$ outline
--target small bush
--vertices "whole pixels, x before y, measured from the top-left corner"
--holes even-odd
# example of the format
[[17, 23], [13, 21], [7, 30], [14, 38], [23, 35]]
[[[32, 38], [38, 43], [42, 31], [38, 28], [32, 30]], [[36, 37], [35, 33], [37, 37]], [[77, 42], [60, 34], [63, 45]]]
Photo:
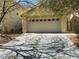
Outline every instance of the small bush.
[[76, 21], [72, 23], [72, 31], [78, 33], [79, 33], [79, 21]]

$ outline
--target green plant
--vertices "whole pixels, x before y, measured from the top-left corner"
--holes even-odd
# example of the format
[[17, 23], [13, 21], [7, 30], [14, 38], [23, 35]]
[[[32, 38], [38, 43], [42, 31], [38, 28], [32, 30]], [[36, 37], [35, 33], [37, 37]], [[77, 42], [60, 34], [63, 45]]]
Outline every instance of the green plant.
[[73, 32], [79, 33], [79, 20], [78, 22], [77, 20], [72, 23], [72, 28]]

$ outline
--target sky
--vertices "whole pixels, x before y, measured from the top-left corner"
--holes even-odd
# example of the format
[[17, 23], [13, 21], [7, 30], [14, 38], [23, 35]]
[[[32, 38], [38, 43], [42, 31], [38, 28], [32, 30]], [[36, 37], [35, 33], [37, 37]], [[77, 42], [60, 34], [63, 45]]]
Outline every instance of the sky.
[[[33, 6], [33, 4], [36, 5], [38, 2], [38, 0], [24, 0], [25, 1], [31, 1], [31, 3], [34, 3], [32, 4], [29, 4], [24, 2], [20, 3], [27, 6]], [[16, 0], [17, 3], [19, 0]], [[20, 0], [22, 1], [24, 1], [22, 0]]]

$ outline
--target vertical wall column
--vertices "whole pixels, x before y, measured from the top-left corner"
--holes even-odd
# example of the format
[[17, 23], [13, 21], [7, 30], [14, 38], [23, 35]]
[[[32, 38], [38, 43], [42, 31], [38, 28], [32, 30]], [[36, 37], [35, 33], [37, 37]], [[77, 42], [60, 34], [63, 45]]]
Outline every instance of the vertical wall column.
[[28, 16], [26, 14], [25, 16], [21, 16], [23, 17], [22, 24], [22, 32], [24, 33], [28, 32]]
[[67, 32], [67, 18], [66, 17], [62, 17], [61, 20], [61, 32]]

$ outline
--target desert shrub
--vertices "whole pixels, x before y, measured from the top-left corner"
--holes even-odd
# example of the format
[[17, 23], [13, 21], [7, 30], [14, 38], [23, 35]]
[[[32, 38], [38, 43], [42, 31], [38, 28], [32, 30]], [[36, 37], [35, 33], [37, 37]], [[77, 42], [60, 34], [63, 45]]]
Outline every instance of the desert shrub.
[[72, 27], [72, 31], [78, 33], [79, 33], [79, 20], [77, 21], [76, 19], [74, 22], [73, 20]]

